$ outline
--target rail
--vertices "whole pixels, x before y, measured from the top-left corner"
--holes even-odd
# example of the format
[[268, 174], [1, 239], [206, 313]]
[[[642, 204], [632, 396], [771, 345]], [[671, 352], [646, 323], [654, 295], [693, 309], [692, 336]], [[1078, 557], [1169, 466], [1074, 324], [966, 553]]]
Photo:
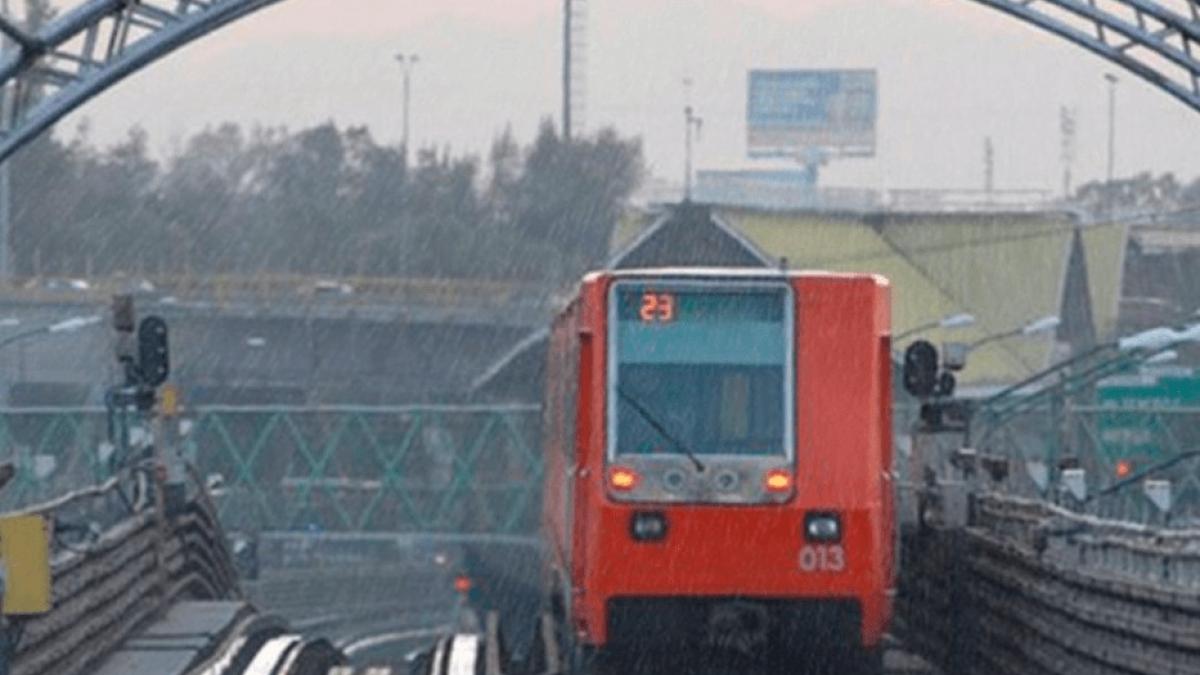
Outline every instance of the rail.
[[43, 515], [53, 524], [52, 567], [54, 607], [49, 614], [27, 618], [10, 618], [0, 630], [5, 652], [0, 657], [14, 675], [72, 675], [92, 672], [105, 657], [177, 599], [229, 599], [239, 594], [236, 576], [212, 505], [198, 493], [162, 527], [153, 509], [138, 508], [136, 472], [129, 471], [104, 482], [22, 510]]
[[1046, 675], [1157, 673], [1200, 674], [1200, 530], [1163, 530], [1083, 515], [1040, 501], [987, 493], [976, 498], [972, 526], [958, 530], [927, 529], [907, 533], [903, 554], [903, 574], [899, 604], [906, 642], [955, 674]]

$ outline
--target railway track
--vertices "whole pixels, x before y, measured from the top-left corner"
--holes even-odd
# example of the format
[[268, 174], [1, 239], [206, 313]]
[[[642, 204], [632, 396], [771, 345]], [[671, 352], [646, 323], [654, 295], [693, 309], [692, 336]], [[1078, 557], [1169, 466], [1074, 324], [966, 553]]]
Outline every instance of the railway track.
[[[558, 655], [555, 647], [541, 644], [533, 649], [534, 656], [528, 663], [509, 663], [506, 658], [507, 651], [501, 643], [498, 616], [493, 613], [482, 623], [483, 631], [476, 633], [462, 633], [444, 637], [418, 660], [411, 672], [415, 675], [452, 675], [460, 672], [481, 675], [856, 675], [861, 671], [832, 660], [815, 658], [806, 664], [801, 656], [793, 663], [769, 663], [762, 659], [725, 652], [704, 651], [682, 652], [666, 649], [640, 652], [615, 659], [607, 659], [573, 670]], [[940, 671], [893, 640], [884, 653], [884, 675], [945, 675]], [[354, 674], [369, 672], [363, 667]]]

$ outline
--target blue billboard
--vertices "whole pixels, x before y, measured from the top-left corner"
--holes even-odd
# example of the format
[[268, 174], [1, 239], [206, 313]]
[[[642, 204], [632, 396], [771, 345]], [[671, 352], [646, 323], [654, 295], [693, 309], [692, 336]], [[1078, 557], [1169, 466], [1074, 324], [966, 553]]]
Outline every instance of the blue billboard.
[[877, 90], [876, 73], [872, 70], [751, 70], [748, 80], [747, 115], [748, 147], [751, 157], [804, 157], [814, 152], [837, 156], [873, 156], [875, 151], [875, 131], [877, 115]]

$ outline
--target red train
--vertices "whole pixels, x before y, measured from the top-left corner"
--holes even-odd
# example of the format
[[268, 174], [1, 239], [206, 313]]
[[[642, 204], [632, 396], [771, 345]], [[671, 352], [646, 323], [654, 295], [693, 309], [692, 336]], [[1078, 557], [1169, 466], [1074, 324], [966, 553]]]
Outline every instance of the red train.
[[549, 610], [558, 618], [574, 658], [647, 646], [729, 647], [789, 661], [830, 650], [851, 654], [868, 672], [880, 664], [881, 642], [892, 613], [895, 551], [891, 427], [890, 291], [887, 281], [877, 276], [756, 270], [664, 269], [593, 273], [584, 278], [576, 297], [554, 322], [549, 353], [545, 408], [545, 483], [543, 523], [547, 562], [544, 578]]

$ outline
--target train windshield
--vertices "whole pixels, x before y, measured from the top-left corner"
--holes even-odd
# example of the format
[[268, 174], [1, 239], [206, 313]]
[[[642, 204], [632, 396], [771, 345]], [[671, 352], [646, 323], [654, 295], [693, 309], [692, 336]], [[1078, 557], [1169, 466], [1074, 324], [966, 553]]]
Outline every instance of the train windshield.
[[610, 363], [616, 364], [610, 375], [610, 441], [614, 454], [787, 455], [790, 447], [792, 333], [790, 288], [780, 285], [651, 284], [640, 282], [616, 284], [613, 297]]

